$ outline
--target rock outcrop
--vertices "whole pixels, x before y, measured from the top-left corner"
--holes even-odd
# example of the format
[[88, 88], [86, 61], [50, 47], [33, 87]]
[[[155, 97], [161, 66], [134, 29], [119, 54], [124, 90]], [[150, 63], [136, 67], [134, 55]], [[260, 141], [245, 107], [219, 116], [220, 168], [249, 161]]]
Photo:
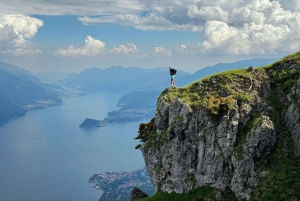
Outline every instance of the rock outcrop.
[[[299, 168], [298, 164], [300, 153], [300, 125], [299, 121], [300, 89], [300, 52], [283, 59], [267, 67], [258, 69], [229, 71], [197, 81], [184, 88], [165, 89], [158, 99], [155, 117], [148, 123], [140, 125], [139, 134], [136, 139], [140, 139], [141, 143], [136, 148], [141, 149], [152, 183], [157, 191], [183, 193], [202, 186], [209, 186], [224, 191], [229, 188], [235, 194], [236, 198], [249, 200], [253, 198], [267, 195], [267, 191], [258, 190], [257, 187], [270, 177], [276, 178], [271, 165], [265, 163], [271, 159], [272, 163], [277, 163], [278, 171], [287, 172], [284, 168], [291, 167]], [[291, 166], [283, 166], [279, 167], [280, 161], [286, 161], [281, 164], [291, 164]], [[265, 188], [274, 189], [271, 185]], [[300, 195], [295, 192], [296, 197]], [[293, 193], [288, 194], [293, 197]]]
[[148, 197], [148, 195], [144, 192], [138, 188], [136, 187], [134, 187], [131, 191], [129, 201], [133, 201], [143, 198]]

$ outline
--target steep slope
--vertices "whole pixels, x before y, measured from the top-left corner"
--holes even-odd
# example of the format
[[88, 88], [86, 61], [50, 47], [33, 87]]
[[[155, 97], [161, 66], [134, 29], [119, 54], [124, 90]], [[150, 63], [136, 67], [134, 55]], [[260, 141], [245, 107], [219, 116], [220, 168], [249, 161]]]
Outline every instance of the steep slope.
[[26, 109], [34, 109], [47, 107], [53, 105], [62, 104], [62, 101], [58, 98], [47, 93], [44, 89], [27, 79], [21, 78], [6, 72], [7, 71], [0, 70], [0, 94], [5, 98]]
[[63, 80], [67, 78], [70, 74], [71, 73], [55, 72], [42, 72], [40, 73], [35, 73], [34, 75], [39, 78], [42, 82], [47, 83], [55, 83], [61, 80]]
[[0, 125], [1, 125], [9, 121], [10, 119], [23, 116], [26, 114], [26, 110], [9, 100], [5, 98], [0, 94]]
[[9, 73], [18, 77], [27, 79], [33, 82], [34, 83], [38, 84], [42, 84], [42, 82], [36, 77], [31, 74], [30, 71], [26, 70], [25, 68], [21, 68], [18, 66], [9, 64], [2, 62], [0, 62], [0, 69], [5, 71]]
[[56, 84], [51, 84], [45, 83], [39, 80], [39, 78], [31, 74], [31, 72], [25, 69], [18, 66], [9, 64], [2, 62], [0, 62], [0, 69], [9, 73], [10, 74], [14, 75], [19, 78], [25, 81], [26, 82], [30, 81], [40, 87], [44, 90], [50, 95], [60, 98], [63, 98], [76, 96], [78, 95], [73, 93], [69, 90], [67, 90]]
[[184, 193], [196, 188], [206, 186], [220, 190], [225, 197], [225, 192], [232, 191], [237, 199], [256, 200], [299, 200], [300, 174], [299, 168], [300, 148], [300, 123], [299, 119], [300, 89], [300, 51], [264, 68], [255, 69], [251, 68], [228, 71], [201, 79], [183, 88], [172, 88], [164, 90], [158, 99], [155, 117], [148, 123], [140, 125], [138, 138], [142, 142], [136, 147], [141, 149], [151, 179], [157, 192], [176, 193]]

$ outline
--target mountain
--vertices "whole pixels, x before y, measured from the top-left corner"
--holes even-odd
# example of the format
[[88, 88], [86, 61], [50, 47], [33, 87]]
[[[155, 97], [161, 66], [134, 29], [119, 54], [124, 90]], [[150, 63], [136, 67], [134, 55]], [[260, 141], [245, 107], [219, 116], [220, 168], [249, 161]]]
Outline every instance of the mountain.
[[[128, 89], [132, 89], [137, 88], [137, 89], [127, 93], [121, 97], [118, 104], [121, 108], [117, 111], [110, 112], [105, 120], [109, 122], [119, 122], [117, 123], [132, 121], [136, 121], [141, 120], [145, 118], [150, 118], [154, 114], [155, 110], [155, 104], [161, 90], [170, 85], [169, 74], [168, 68], [159, 67], [150, 72], [128, 81], [124, 82], [119, 88], [125, 87]], [[213, 74], [220, 71], [230, 69], [235, 69], [251, 65], [255, 67], [265, 65], [274, 61], [274, 59], [254, 59], [250, 60], [239, 61], [234, 63], [229, 63], [219, 64], [212, 66], [207, 67], [198, 71], [191, 75], [191, 74], [179, 70], [176, 76], [175, 81], [176, 86], [184, 86], [191, 82], [201, 78], [207, 75]], [[124, 88], [122, 91], [126, 91]]]
[[[168, 67], [159, 67], [152, 69], [146, 69], [135, 67], [131, 67], [125, 68], [121, 66], [112, 66], [103, 70], [95, 67], [83, 70], [79, 73], [74, 73], [65, 79], [56, 83], [62, 84], [67, 87], [83, 91], [89, 91], [93, 92], [98, 91], [112, 91], [122, 93], [127, 93], [133, 91], [150, 90], [150, 91], [163, 89], [170, 84], [169, 70]], [[193, 74], [177, 69], [177, 74], [175, 80], [176, 86], [183, 86], [202, 77], [229, 69], [233, 69], [251, 66], [256, 67], [272, 63], [276, 59], [252, 59], [250, 60], [245, 60], [232, 63], [223, 63], [207, 67], [195, 72]]]
[[4, 97], [0, 93], [0, 125], [1, 125], [8, 122], [10, 119], [23, 116], [26, 114], [26, 110], [24, 109], [18, 105], [14, 103], [8, 99]]
[[35, 73], [34, 75], [39, 78], [42, 82], [47, 83], [55, 83], [61, 80], [63, 80], [67, 78], [69, 75], [70, 77], [70, 73], [54, 72], [44, 72], [40, 73]]
[[61, 104], [62, 102], [60, 99], [48, 93], [41, 87], [37, 85], [31, 81], [23, 77], [21, 78], [2, 70], [0, 70], [0, 94], [5, 98], [9, 100], [26, 109], [40, 108], [47, 107], [52, 105]]
[[[147, 89], [149, 85], [157, 87], [150, 90], [160, 89], [164, 86], [168, 85], [169, 81], [169, 72], [168, 68], [164, 68], [146, 69], [135, 67], [124, 68], [120, 66], [113, 66], [105, 69], [93, 68], [86, 69], [77, 74], [73, 74], [64, 80], [59, 82], [67, 87], [72, 88], [83, 91], [111, 91], [124, 93], [129, 92], [135, 90], [140, 90]], [[182, 71], [178, 71], [179, 76], [181, 74], [185, 76], [189, 74], [189, 73]]]
[[143, 201], [152, 200], [256, 200], [264, 201], [281, 200], [300, 200], [299, 190], [300, 186], [300, 93], [300, 51], [264, 67], [258, 68], [247, 68], [227, 71], [200, 79], [185, 87], [165, 89], [158, 98], [155, 116], [150, 122], [140, 124], [137, 138], [141, 142], [135, 147], [141, 150], [150, 177], [157, 193], [152, 197], [143, 199]]
[[[25, 69], [18, 66], [9, 64], [2, 62], [0, 62], [0, 69], [18, 77], [18, 78], [23, 79], [26, 81], [30, 81], [37, 85], [43, 89], [48, 93], [53, 96], [60, 98], [66, 98], [80, 96], [86, 94], [84, 93], [78, 93], [74, 92], [74, 90], [67, 89], [59, 85], [59, 81], [57, 84], [53, 83], [46, 83], [42, 82], [39, 78], [35, 76], [29, 71]], [[68, 76], [70, 77], [75, 74], [70, 74], [51, 72], [47, 72], [49, 73], [38, 73], [38, 76], [39, 75], [43, 78], [47, 77], [48, 79], [57, 80], [61, 78], [64, 78]]]
[[146, 118], [150, 118], [153, 116], [155, 109], [156, 103], [156, 99], [160, 93], [160, 91], [158, 90], [155, 90], [151, 91], [133, 91], [124, 95], [124, 96], [119, 99], [118, 106], [122, 107], [118, 110], [109, 112], [107, 117], [103, 119], [105, 122], [110, 123], [120, 123], [138, 121]]
[[[55, 95], [59, 89], [52, 87], [48, 86], [42, 82], [28, 71], [20, 67], [0, 62], [0, 125], [7, 122], [11, 119], [25, 115], [27, 110], [32, 109], [38, 109], [60, 104], [62, 104], [62, 100]], [[45, 90], [47, 87], [49, 91]]]
[[231, 63], [219, 63], [215, 65], [206, 67], [193, 73], [191, 76], [185, 76], [187, 77], [183, 78], [183, 82], [189, 83], [197, 80], [206, 76], [221, 72], [227, 70], [242, 68], [246, 68], [250, 66], [257, 67], [264, 66], [268, 64], [272, 63], [278, 59], [276, 58], [269, 59], [259, 58], [255, 58], [257, 59], [243, 60]]
[[36, 84], [41, 85], [43, 84], [39, 79], [31, 74], [30, 71], [29, 71], [24, 68], [22, 68], [18, 66], [9, 64], [2, 62], [0, 62], [0, 69], [5, 71], [20, 78], [24, 78], [25, 80], [29, 80]]

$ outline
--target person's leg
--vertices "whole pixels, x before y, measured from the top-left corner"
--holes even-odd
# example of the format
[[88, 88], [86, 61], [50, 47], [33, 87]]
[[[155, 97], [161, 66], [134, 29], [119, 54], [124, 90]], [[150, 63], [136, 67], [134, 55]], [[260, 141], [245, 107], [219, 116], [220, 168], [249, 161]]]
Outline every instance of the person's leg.
[[174, 82], [175, 75], [172, 75], [171, 80], [171, 85], [174, 86], [175, 85]]

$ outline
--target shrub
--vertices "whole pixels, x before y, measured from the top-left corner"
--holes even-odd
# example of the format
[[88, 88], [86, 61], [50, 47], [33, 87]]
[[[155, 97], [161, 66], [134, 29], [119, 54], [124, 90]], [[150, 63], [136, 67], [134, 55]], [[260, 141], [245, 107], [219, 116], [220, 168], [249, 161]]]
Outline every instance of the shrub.
[[297, 82], [295, 79], [290, 79], [286, 81], [285, 82], [283, 85], [283, 90], [286, 91], [293, 87]]
[[209, 115], [223, 115], [224, 112], [228, 111], [228, 109], [233, 109], [233, 107], [234, 99], [230, 96], [226, 98], [227, 97], [216, 97], [212, 95], [208, 94], [206, 98], [204, 100], [206, 103], [206, 109]]

